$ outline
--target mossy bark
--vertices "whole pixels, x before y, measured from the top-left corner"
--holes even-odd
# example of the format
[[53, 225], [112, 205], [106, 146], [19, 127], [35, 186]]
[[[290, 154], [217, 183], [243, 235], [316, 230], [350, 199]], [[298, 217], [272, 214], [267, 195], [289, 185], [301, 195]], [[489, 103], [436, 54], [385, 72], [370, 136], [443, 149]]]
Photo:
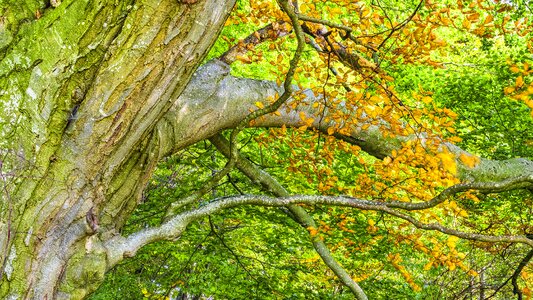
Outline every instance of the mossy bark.
[[173, 147], [160, 137], [156, 125], [182, 91], [217, 36], [233, 5], [233, 1], [202, 1], [186, 4], [173, 0], [116, 1], [84, 0], [62, 1], [56, 8], [48, 5], [49, 1], [3, 1], [0, 8], [0, 136], [2, 187], [0, 210], [0, 252], [1, 264], [0, 299], [82, 299], [97, 287], [110, 266], [104, 243], [116, 234], [137, 203], [147, 179], [159, 158]]

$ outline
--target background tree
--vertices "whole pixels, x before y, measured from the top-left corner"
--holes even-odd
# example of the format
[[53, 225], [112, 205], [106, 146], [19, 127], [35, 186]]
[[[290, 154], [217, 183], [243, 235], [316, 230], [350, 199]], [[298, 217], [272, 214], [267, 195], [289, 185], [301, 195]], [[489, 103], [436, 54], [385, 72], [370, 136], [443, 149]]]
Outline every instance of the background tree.
[[[466, 249], [476, 249], [472, 262], [483, 262], [485, 252], [500, 253], [512, 246], [511, 269], [500, 268], [488, 275], [504, 274], [490, 290], [500, 292], [508, 280], [519, 297], [530, 290], [528, 262], [531, 257], [531, 190], [533, 183], [533, 162], [515, 155], [530, 156], [530, 136], [525, 128], [520, 140], [484, 149], [476, 133], [459, 149], [455, 132], [473, 133], [470, 123], [476, 114], [485, 115], [467, 96], [449, 99], [455, 85], [415, 77], [411, 71], [419, 66], [429, 78], [437, 74], [447, 78], [455, 71], [439, 73], [428, 68], [470, 63], [452, 36], [502, 55], [502, 51], [490, 47], [503, 39], [509, 53], [506, 71], [499, 64], [490, 65], [501, 72], [482, 81], [472, 80], [470, 85], [483, 84], [483, 96], [491, 101], [516, 98], [509, 113], [527, 129], [531, 107], [531, 21], [524, 17], [530, 12], [528, 4], [461, 3], [349, 3], [332, 1], [318, 4], [281, 1], [240, 3], [226, 22], [234, 5], [233, 1], [117, 1], [65, 1], [11, 1], [0, 4], [0, 61], [2, 159], [1, 254], [2, 262], [0, 296], [12, 299], [81, 299], [92, 293], [116, 264], [153, 242], [179, 239], [190, 224], [195, 231], [209, 225], [209, 233], [227, 250], [224, 231], [240, 233], [238, 221], [220, 223], [210, 215], [232, 207], [277, 206], [284, 213], [254, 208], [258, 214], [266, 214], [257, 224], [297, 222], [327, 267], [359, 299], [366, 299], [365, 285], [370, 292], [402, 280], [415, 292], [430, 284], [413, 271], [459, 270], [484, 293], [487, 285], [473, 279], [481, 269], [467, 259]], [[149, 201], [140, 206], [160, 216], [126, 227], [140, 200], [162, 200], [143, 193], [157, 163], [173, 154], [184, 163], [166, 175], [178, 186], [198, 179], [181, 179], [198, 171], [195, 160], [184, 156], [182, 150], [206, 139], [227, 159], [222, 167], [216, 164], [224, 159], [208, 152], [216, 161], [201, 186], [196, 182], [190, 189], [182, 187], [164, 202]], [[255, 32], [226, 52], [213, 54], [219, 58], [205, 63], [189, 81], [218, 36], [225, 22]], [[195, 290], [179, 276], [157, 290], [140, 290], [146, 295], [166, 295], [175, 290], [201, 294], [216, 294], [217, 290]], [[287, 287], [254, 280], [256, 296], [285, 295]], [[302, 230], [293, 228], [285, 237], [294, 236], [293, 252], [309, 260], [311, 266], [318, 261], [298, 239]], [[230, 65], [251, 76], [259, 70], [267, 81], [233, 76]], [[454, 126], [455, 113], [444, 106], [449, 105], [473, 113]], [[225, 177], [235, 190], [246, 195], [228, 196], [218, 185]], [[247, 271], [240, 249], [230, 251], [232, 263]], [[233, 209], [231, 220], [242, 220], [244, 209]], [[257, 276], [254, 268], [238, 279], [242, 282]], [[295, 273], [297, 266], [275, 275], [280, 279]], [[208, 273], [216, 261], [194, 266]], [[362, 260], [341, 259], [351, 253], [360, 253]], [[481, 122], [477, 128], [482, 134], [491, 122]], [[257, 65], [247, 71], [235, 61]], [[248, 127], [281, 129], [270, 131], [244, 130]], [[193, 271], [186, 261], [179, 274]], [[194, 242], [195, 251], [203, 250], [204, 242]], [[239, 170], [257, 186], [231, 171]], [[188, 151], [199, 157], [199, 146]], [[466, 293], [472, 293], [477, 287], [471, 283]], [[437, 295], [443, 290], [433, 289], [425, 292]], [[227, 297], [234, 289], [219, 292]], [[272, 259], [261, 256], [258, 263]], [[162, 260], [163, 269], [172, 264]]]

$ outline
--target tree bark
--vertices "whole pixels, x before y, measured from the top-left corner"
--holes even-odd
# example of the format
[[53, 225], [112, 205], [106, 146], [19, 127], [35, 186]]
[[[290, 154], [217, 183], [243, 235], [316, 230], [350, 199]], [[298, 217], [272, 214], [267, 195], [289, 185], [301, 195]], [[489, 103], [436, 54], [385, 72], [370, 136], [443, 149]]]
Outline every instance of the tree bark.
[[[132, 1], [66, 0], [55, 7], [45, 5], [50, 1], [23, 0], [0, 4], [0, 121], [0, 181], [2, 190], [0, 208], [0, 297], [7, 299], [82, 299], [96, 288], [107, 271], [125, 257], [132, 256], [138, 248], [152, 241], [177, 237], [193, 217], [186, 214], [157, 228], [125, 238], [120, 235], [121, 228], [137, 204], [145, 185], [158, 161], [166, 156], [239, 123], [259, 101], [264, 101], [282, 90], [275, 83], [234, 77], [229, 74], [229, 65], [219, 61], [210, 62], [200, 68], [188, 86], [189, 80], [216, 38], [234, 4], [234, 0], [192, 1], [160, 0]], [[469, 180], [492, 182], [504, 181], [521, 175], [533, 177], [533, 162], [519, 159], [502, 162], [483, 160], [474, 168], [464, 166], [457, 158], [459, 177]], [[350, 133], [339, 137], [350, 139], [369, 153], [380, 158], [387, 156], [405, 140], [413, 137], [385, 138], [371, 126], [368, 130], [352, 127]], [[254, 126], [301, 126], [297, 111], [289, 111], [278, 116], [270, 115], [258, 119]], [[459, 157], [464, 151], [451, 144], [442, 144]], [[527, 179], [519, 187], [532, 187], [533, 179]], [[327, 124], [314, 123], [315, 127], [325, 131]], [[305, 113], [316, 114], [310, 108]]]
[[175, 0], [127, 1], [100, 1], [78, 0], [63, 2], [56, 7], [46, 7], [45, 2], [27, 1], [0, 4], [0, 69], [1, 105], [4, 112], [1, 117], [3, 200], [1, 205], [0, 242], [2, 269], [0, 297], [7, 299], [81, 299], [96, 288], [110, 266], [103, 243], [116, 235], [137, 203], [145, 184], [158, 160], [170, 148], [169, 141], [161, 139], [154, 127], [185, 87], [193, 72], [215, 40], [234, 3], [226, 0], [203, 1], [187, 4]]

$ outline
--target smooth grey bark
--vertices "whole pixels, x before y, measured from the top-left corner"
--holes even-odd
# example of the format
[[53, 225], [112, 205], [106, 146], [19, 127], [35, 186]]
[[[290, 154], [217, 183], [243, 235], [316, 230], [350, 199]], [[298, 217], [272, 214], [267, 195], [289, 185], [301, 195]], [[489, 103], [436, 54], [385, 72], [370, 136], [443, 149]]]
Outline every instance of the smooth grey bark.
[[[232, 128], [251, 110], [257, 109], [255, 102], [261, 102], [268, 103], [268, 99], [273, 97], [276, 93], [280, 94], [283, 89], [274, 82], [269, 81], [235, 77], [230, 74], [230, 66], [218, 60], [212, 60], [198, 70], [182, 95], [177, 99], [172, 108], [159, 124], [161, 133], [165, 138], [174, 140], [175, 148], [167, 150], [171, 153], [182, 148], [185, 143], [200, 141], [222, 130]], [[455, 155], [458, 172], [457, 176], [465, 181], [488, 182], [497, 182], [533, 174], [533, 161], [521, 158], [517, 158], [501, 161], [479, 158], [479, 163], [473, 168], [464, 164], [459, 158], [462, 154], [470, 156], [473, 155], [451, 143], [443, 142], [440, 150], [447, 150]], [[336, 137], [341, 138], [358, 145], [367, 153], [378, 158], [390, 156], [393, 150], [399, 150], [404, 141], [419, 139], [424, 145], [426, 138], [424, 134], [413, 136], [384, 137], [377, 126], [371, 126], [366, 129], [361, 125], [350, 128], [349, 135], [336, 134]], [[315, 121], [311, 126], [325, 132], [333, 123], [319, 123], [319, 112], [308, 105], [288, 110], [284, 106], [279, 110], [280, 116], [270, 115], [264, 116], [255, 121], [253, 126], [262, 127], [299, 127], [304, 125], [299, 115], [302, 110], [310, 117], [314, 117]], [[306, 95], [305, 101], [309, 104], [323, 101], [320, 97], [315, 96], [311, 90], [298, 90]], [[521, 187], [533, 187], [533, 183], [521, 183]], [[188, 122], [188, 117], [197, 120], [193, 125]], [[182, 130], [188, 126], [193, 126], [191, 131]]]

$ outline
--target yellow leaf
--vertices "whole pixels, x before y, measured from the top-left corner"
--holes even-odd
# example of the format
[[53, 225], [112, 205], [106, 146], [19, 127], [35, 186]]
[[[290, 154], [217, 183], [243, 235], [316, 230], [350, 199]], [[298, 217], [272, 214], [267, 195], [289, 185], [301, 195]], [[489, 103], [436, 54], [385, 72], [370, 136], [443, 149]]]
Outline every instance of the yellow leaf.
[[451, 249], [455, 249], [457, 242], [459, 239], [458, 237], [454, 236], [449, 236], [447, 240], [447, 246]]
[[327, 131], [328, 135], [333, 135], [334, 131], [335, 133], [335, 128], [333, 127], [328, 127]]
[[514, 73], [519, 73], [521, 70], [515, 65], [514, 65], [510, 67], [510, 70]]
[[469, 155], [464, 153], [462, 153], [459, 157], [462, 163], [470, 168], [474, 168], [479, 162], [481, 160], [477, 157], [473, 155]]
[[507, 87], [505, 88], [504, 89], [504, 93], [508, 95], [509, 94], [513, 93], [515, 90], [515, 88], [513, 87]]
[[255, 102], [255, 104], [259, 109], [263, 109], [264, 108], [264, 104], [263, 103], [258, 101], [259, 102]]
[[371, 96], [369, 100], [370, 100], [371, 103], [378, 103], [382, 102], [381, 98], [378, 96], [374, 95], [372, 96]]
[[523, 83], [523, 78], [524, 77], [520, 76], [516, 78], [516, 81], [515, 85], [516, 87], [520, 87], [522, 86], [524, 82]]
[[457, 173], [457, 168], [454, 154], [449, 152], [442, 152], [437, 154], [437, 156], [440, 160], [444, 169], [445, 170], [454, 175]]

